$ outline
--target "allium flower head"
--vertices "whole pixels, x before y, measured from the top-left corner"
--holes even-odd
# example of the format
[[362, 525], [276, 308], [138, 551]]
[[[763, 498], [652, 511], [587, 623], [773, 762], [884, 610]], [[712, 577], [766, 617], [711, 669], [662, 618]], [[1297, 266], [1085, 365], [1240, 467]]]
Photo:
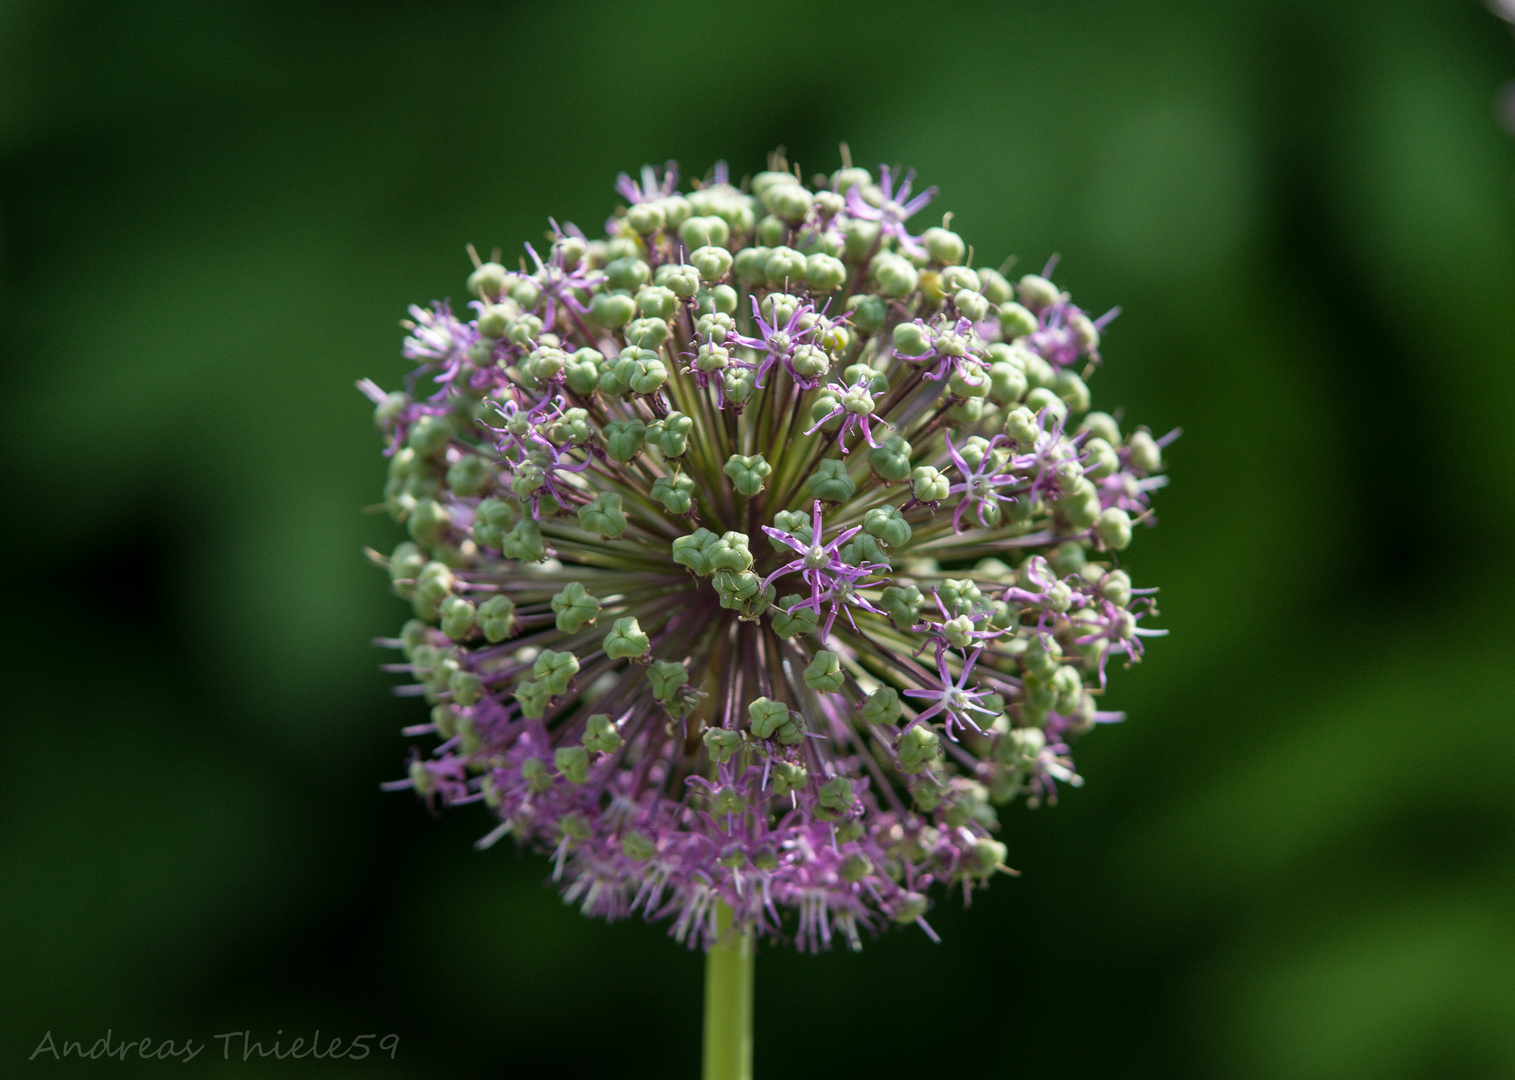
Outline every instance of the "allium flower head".
[[416, 366], [391, 394], [365, 380], [390, 462], [384, 505], [411, 537], [379, 561], [415, 615], [387, 645], [403, 651], [401, 693], [425, 698], [431, 709], [401, 787], [440, 807], [479, 802], [498, 820], [479, 846], [507, 837], [549, 854], [563, 894], [592, 916], [668, 918], [679, 940], [711, 944], [721, 901], [740, 926], [815, 950], [899, 923], [925, 924], [936, 886], [960, 888], [966, 900], [1006, 866], [997, 807], [1055, 801], [1059, 784], [1078, 786], [1069, 751], [1076, 738], [1123, 715], [1100, 708], [1110, 660], [1139, 661], [1155, 610], [1152, 589], [1134, 588], [1121, 559], [1163, 478], [1163, 439], [1089, 408], [1101, 328], [1043, 273], [1011, 284], [996, 270], [966, 266], [967, 245], [945, 222], [914, 237], [904, 226], [936, 192], [850, 166], [807, 187], [777, 154], [767, 170], [736, 187], [723, 165], [681, 195], [674, 164], [615, 183], [625, 201], [599, 241], [553, 223], [546, 257], [528, 244], [518, 270], [475, 258], [466, 322], [448, 302], [413, 310], [402, 352]]

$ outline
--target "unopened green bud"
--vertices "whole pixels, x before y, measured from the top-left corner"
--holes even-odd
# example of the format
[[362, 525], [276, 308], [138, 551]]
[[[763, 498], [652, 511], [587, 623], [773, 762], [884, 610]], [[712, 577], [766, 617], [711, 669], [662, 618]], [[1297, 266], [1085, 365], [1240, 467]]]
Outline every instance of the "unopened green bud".
[[1090, 437], [1084, 443], [1082, 449], [1085, 474], [1092, 479], [1098, 479], [1111, 475], [1120, 469], [1119, 456], [1112, 445], [1101, 437]]
[[[1090, 481], [1081, 477], [1066, 487], [1062, 496], [1058, 501], [1058, 507], [1064, 517], [1074, 529], [1084, 529], [1094, 525], [1101, 513], [1101, 506], [1097, 490]], [[1126, 540], [1129, 542], [1129, 526]]]
[[991, 384], [989, 373], [983, 365], [974, 360], [965, 358], [956, 365], [948, 381], [949, 393], [956, 397], [981, 399], [988, 395]]
[[915, 468], [911, 474], [912, 491], [915, 499], [921, 503], [937, 502], [947, 497], [950, 491], [950, 477], [930, 465]]
[[981, 291], [986, 299], [997, 306], [1013, 300], [1014, 295], [1013, 288], [1007, 280], [996, 270], [982, 267], [977, 270], [982, 286]]
[[636, 617], [623, 617], [615, 620], [604, 642], [604, 651], [610, 659], [631, 658], [639, 658], [646, 655], [650, 647], [650, 640], [640, 627]]
[[412, 660], [414, 652], [419, 648], [427, 645], [430, 639], [428, 626], [419, 619], [409, 619], [402, 628], [400, 636], [402, 650], [407, 660]]
[[1068, 406], [1069, 410], [1076, 413], [1083, 413], [1089, 408], [1091, 397], [1088, 387], [1078, 375], [1070, 370], [1064, 369], [1056, 373], [1052, 389]]
[[1048, 554], [1048, 561], [1053, 571], [1060, 579], [1083, 570], [1086, 560], [1086, 556], [1083, 546], [1078, 541], [1070, 540], [1061, 544]]
[[810, 664], [806, 669], [803, 676], [806, 686], [821, 692], [834, 693], [840, 691], [844, 682], [844, 675], [838, 655], [828, 650], [819, 650]]
[[933, 227], [925, 230], [920, 239], [932, 261], [945, 265], [952, 265], [960, 263], [966, 255], [966, 245], [960, 235], [945, 228]]
[[426, 456], [436, 455], [444, 450], [455, 434], [455, 429], [451, 421], [444, 417], [427, 415], [420, 418], [410, 428], [407, 439], [408, 445], [421, 455]]
[[628, 209], [625, 218], [627, 225], [638, 234], [646, 236], [662, 228], [666, 220], [662, 207], [655, 201], [637, 203]]
[[694, 480], [688, 475], [681, 472], [668, 476], [660, 477], [655, 480], [650, 490], [651, 497], [660, 503], [672, 513], [681, 516], [690, 513], [693, 505]]
[[881, 227], [879, 223], [863, 219], [853, 219], [845, 223], [845, 251], [850, 258], [860, 261], [866, 260], [880, 247]]
[[502, 594], [496, 594], [483, 602], [479, 607], [477, 613], [478, 623], [488, 641], [496, 643], [510, 637], [515, 630], [514, 604], [510, 599]]
[[744, 249], [736, 254], [733, 266], [738, 281], [748, 286], [766, 285], [767, 279], [766, 265], [771, 248], [764, 246], [753, 246]]
[[839, 869], [839, 873], [844, 882], [855, 883], [870, 875], [873, 871], [873, 865], [869, 859], [860, 853], [853, 853], [844, 859]]
[[604, 537], [612, 539], [620, 537], [624, 533], [627, 523], [622, 507], [622, 497], [616, 493], [600, 493], [578, 510], [579, 525], [587, 531], [597, 533]]
[[838, 459], [824, 459], [819, 464], [815, 471], [807, 480], [807, 488], [812, 497], [820, 500], [840, 503], [849, 500], [856, 491], [856, 484], [847, 473], [845, 463]]
[[565, 745], [555, 750], [554, 763], [558, 772], [573, 784], [581, 784], [587, 781], [589, 764], [588, 751], [582, 746]]
[[390, 557], [388, 566], [390, 577], [395, 593], [403, 599], [408, 599], [414, 594], [415, 580], [427, 562], [426, 557], [414, 543], [407, 541], [397, 545]]
[[898, 693], [894, 688], [887, 686], [878, 686], [863, 703], [861, 711], [864, 721], [869, 724], [895, 724], [903, 714]]
[[989, 301], [979, 292], [968, 289], [959, 289], [953, 296], [953, 302], [960, 314], [975, 323], [984, 322], [989, 312]]
[[607, 713], [596, 713], [587, 718], [585, 731], [582, 737], [583, 746], [591, 753], [612, 753], [619, 749], [623, 740]]
[[1006, 301], [1000, 303], [998, 315], [1002, 334], [1006, 340], [1011, 341], [1029, 335], [1037, 330], [1038, 324], [1036, 317], [1030, 310], [1018, 303]]
[[612, 290], [622, 290], [633, 294], [651, 280], [651, 268], [646, 262], [634, 255], [613, 260], [605, 266], [604, 271], [607, 277], [606, 288]]
[[732, 481], [738, 493], [746, 497], [754, 497], [763, 489], [765, 480], [772, 473], [772, 467], [761, 454], [748, 456], [733, 454], [728, 459], [722, 470]]
[[901, 924], [908, 924], [914, 922], [923, 916], [929, 907], [929, 901], [923, 894], [911, 892], [905, 894], [898, 902], [892, 917], [895, 922]]
[[1052, 389], [1039, 387], [1031, 390], [1026, 397], [1026, 407], [1036, 413], [1042, 413], [1045, 409], [1050, 423], [1067, 415], [1068, 405]]
[[972, 854], [973, 872], [975, 876], [987, 877], [1003, 868], [1008, 852], [1004, 844], [988, 838], [979, 840], [975, 845]]

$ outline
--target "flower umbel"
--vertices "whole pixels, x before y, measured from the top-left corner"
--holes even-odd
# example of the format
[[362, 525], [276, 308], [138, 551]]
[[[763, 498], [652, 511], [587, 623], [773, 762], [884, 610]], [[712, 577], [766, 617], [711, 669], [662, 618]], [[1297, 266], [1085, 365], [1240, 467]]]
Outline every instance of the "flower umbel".
[[364, 380], [390, 460], [384, 505], [410, 536], [380, 562], [415, 615], [389, 644], [432, 713], [406, 735], [436, 737], [395, 784], [436, 805], [483, 803], [499, 821], [480, 847], [506, 836], [549, 854], [563, 894], [592, 916], [668, 918], [679, 940], [712, 945], [728, 908], [735, 926], [815, 950], [902, 922], [922, 925], [936, 885], [960, 886], [966, 899], [1005, 866], [996, 806], [1055, 801], [1058, 782], [1076, 786], [1069, 746], [1097, 724], [1123, 718], [1100, 708], [1110, 659], [1141, 660], [1156, 590], [1135, 588], [1120, 561], [1137, 525], [1149, 525], [1169, 441], [1089, 409], [1103, 319], [1091, 319], [1043, 274], [1010, 283], [996, 270], [963, 266], [967, 245], [944, 224], [911, 236], [904, 224], [935, 195], [849, 165], [807, 187], [777, 154], [766, 171], [734, 187], [723, 163], [681, 195], [675, 165], [616, 181], [624, 200], [601, 240], [553, 223], [546, 258], [527, 244], [519, 272], [475, 258], [470, 321], [445, 302], [414, 309], [401, 353], [417, 366], [391, 394]]

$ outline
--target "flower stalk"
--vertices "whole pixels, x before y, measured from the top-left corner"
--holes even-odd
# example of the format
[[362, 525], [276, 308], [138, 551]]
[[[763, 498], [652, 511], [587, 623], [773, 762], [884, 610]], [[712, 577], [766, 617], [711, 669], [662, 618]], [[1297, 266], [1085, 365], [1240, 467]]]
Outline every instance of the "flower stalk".
[[733, 914], [729, 905], [718, 901], [716, 905], [717, 938], [707, 951], [704, 1013], [703, 1080], [752, 1080], [755, 949], [751, 930], [733, 926]]

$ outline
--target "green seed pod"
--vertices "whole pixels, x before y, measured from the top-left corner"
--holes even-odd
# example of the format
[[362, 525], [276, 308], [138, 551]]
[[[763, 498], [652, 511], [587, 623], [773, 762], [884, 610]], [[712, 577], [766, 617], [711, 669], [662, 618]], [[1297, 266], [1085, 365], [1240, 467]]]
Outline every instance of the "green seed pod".
[[[513, 696], [520, 704], [523, 717], [533, 719], [539, 719], [544, 715], [551, 699], [551, 693], [547, 687], [536, 681], [527, 679], [521, 682], [513, 692]], [[531, 758], [527, 761], [536, 761], [540, 765], [539, 759]]]
[[1128, 547], [1132, 538], [1132, 524], [1127, 512], [1114, 506], [1101, 511], [1095, 523], [1095, 530], [1102, 543], [1111, 550], [1122, 551]]
[[720, 539], [708, 529], [700, 528], [693, 533], [676, 539], [672, 542], [671, 549], [672, 558], [675, 563], [685, 566], [701, 577], [708, 576], [712, 571], [707, 550]]
[[629, 463], [640, 453], [645, 440], [646, 426], [643, 421], [633, 418], [612, 420], [606, 424], [602, 432], [608, 456], [621, 463]]
[[706, 247], [726, 247], [730, 238], [730, 226], [723, 218], [716, 216], [699, 216], [687, 218], [678, 228], [680, 238], [690, 251]]
[[845, 240], [845, 250], [848, 257], [859, 262], [866, 260], [881, 247], [881, 227], [879, 223], [862, 219], [852, 219], [844, 224]]
[[634, 205], [628, 209], [625, 218], [627, 225], [639, 235], [647, 236], [663, 228], [666, 221], [663, 209], [655, 200]]
[[569, 408], [552, 424], [548, 438], [556, 445], [583, 445], [589, 443], [591, 436], [587, 410], [580, 408]]
[[1092, 437], [1100, 438], [1112, 446], [1119, 445], [1122, 439], [1118, 425], [1114, 418], [1107, 413], [1098, 411], [1086, 413], [1076, 431], [1081, 432], [1089, 432]]
[[1071, 526], [1076, 529], [1084, 529], [1094, 525], [1102, 512], [1097, 490], [1088, 480], [1080, 478], [1069, 487], [1058, 501], [1058, 509]]
[[886, 686], [878, 686], [862, 704], [861, 711], [863, 720], [869, 725], [894, 724], [899, 720], [902, 714], [902, 709], [898, 693], [894, 688]]
[[914, 449], [902, 436], [893, 435], [880, 441], [879, 446], [870, 450], [868, 456], [869, 465], [873, 472], [886, 481], [893, 482], [904, 481], [911, 473], [910, 459]]
[[482, 699], [484, 692], [484, 683], [482, 677], [473, 672], [463, 671], [455, 671], [449, 676], [448, 687], [456, 704], [467, 707]]
[[670, 264], [664, 263], [654, 275], [654, 282], [668, 289], [681, 301], [691, 300], [697, 295], [700, 285], [700, 274], [695, 266]]
[[666, 704], [670, 703], [679, 695], [679, 691], [688, 681], [688, 673], [683, 664], [672, 661], [655, 660], [648, 670], [648, 678], [653, 690], [654, 698]]
[[723, 280], [732, 267], [733, 255], [723, 247], [705, 246], [692, 251], [689, 257], [690, 265], [695, 268], [701, 280], [707, 284], [714, 284]]
[[1036, 331], [1038, 327], [1036, 316], [1029, 310], [1020, 304], [1010, 301], [1001, 301], [999, 305], [998, 316], [1003, 337], [1009, 342], [1024, 337]]
[[655, 845], [645, 834], [637, 830], [633, 830], [626, 833], [621, 840], [622, 851], [627, 857], [639, 862], [646, 861], [652, 858], [656, 851]]
[[858, 535], [841, 547], [839, 553], [840, 560], [852, 566], [876, 565], [881, 564], [887, 567], [891, 565], [888, 554], [882, 550], [876, 538], [864, 532]]
[[852, 780], [844, 776], [836, 776], [822, 784], [817, 793], [817, 807], [816, 816], [822, 820], [834, 821], [851, 814], [854, 808], [855, 802]]
[[936, 468], [929, 466], [922, 466], [914, 469], [911, 475], [912, 491], [915, 499], [920, 502], [937, 502], [947, 497], [950, 490], [950, 478]]
[[790, 710], [786, 704], [764, 697], [759, 697], [748, 705], [749, 725], [755, 738], [766, 739], [774, 735], [782, 725], [790, 721]]
[[883, 325], [887, 317], [887, 306], [883, 300], [873, 295], [859, 293], [849, 298], [844, 308], [850, 317], [849, 323], [860, 332], [866, 334], [876, 333]]
[[1021, 406], [1010, 411], [1006, 416], [1005, 433], [1018, 449], [1024, 452], [1033, 449], [1042, 431], [1034, 412], [1026, 406]]
[[[713, 761], [723, 764], [730, 761], [740, 747], [740, 732], [717, 728], [707, 728], [702, 737], [704, 743]], [[717, 812], [713, 808], [712, 813]], [[728, 808], [725, 812], [731, 812]]]
[[391, 582], [395, 593], [403, 599], [410, 599], [415, 589], [415, 580], [427, 562], [426, 557], [415, 544], [407, 541], [398, 545], [390, 557], [388, 566]]
[[697, 310], [699, 314], [719, 313], [729, 315], [735, 312], [739, 304], [739, 294], [729, 285], [722, 284], [707, 288], [702, 287], [697, 298]]
[[666, 320], [654, 318], [633, 319], [623, 330], [623, 336], [628, 345], [637, 347], [644, 350], [656, 350], [667, 340], [670, 330]]
[[805, 220], [814, 204], [814, 198], [810, 192], [797, 183], [789, 183], [774, 186], [765, 192], [761, 201], [766, 208], [791, 225], [797, 226]]
[[551, 598], [551, 606], [555, 616], [555, 624], [557, 629], [566, 633], [577, 633], [585, 624], [595, 622], [603, 603], [598, 598], [588, 593], [581, 582], [572, 581]]
[[444, 450], [456, 433], [452, 423], [448, 418], [426, 415], [417, 420], [409, 430], [407, 444], [421, 456], [434, 456]]
[[425, 548], [436, 548], [443, 543], [451, 520], [447, 508], [429, 498], [417, 502], [407, 522], [407, 529], [413, 539]]
[[509, 274], [501, 264], [494, 262], [487, 262], [482, 264], [470, 274], [467, 280], [468, 291], [482, 299], [487, 300], [498, 298], [509, 279]]
[[542, 560], [545, 554], [545, 550], [540, 531], [535, 521], [529, 518], [523, 518], [507, 532], [503, 534], [500, 550], [505, 557], [525, 562], [537, 562]]
[[953, 302], [960, 314], [975, 323], [983, 322], [988, 315], [990, 307], [989, 302], [982, 294], [974, 290], [966, 289], [959, 289], [953, 295]]
[[990, 839], [980, 839], [974, 846], [971, 862], [971, 873], [975, 876], [987, 878], [1003, 868], [1008, 851], [1004, 844]]
[[693, 478], [684, 473], [676, 473], [670, 476], [659, 477], [654, 482], [650, 490], [651, 497], [665, 507], [669, 512], [680, 516], [689, 514], [692, 510], [695, 485]]
[[554, 697], [566, 693], [580, 667], [578, 659], [572, 652], [544, 649], [534, 661], [532, 671], [533, 677], [545, 686]]
[[767, 278], [766, 263], [771, 250], [765, 246], [756, 246], [743, 249], [736, 254], [733, 266], [738, 282], [750, 287], [766, 284]]
[[1074, 539], [1064, 542], [1048, 554], [1048, 562], [1054, 572], [1060, 579], [1079, 572], [1085, 567], [1086, 557], [1083, 545]]
[[829, 293], [841, 287], [847, 279], [847, 270], [841, 260], [829, 254], [817, 253], [807, 256], [804, 277], [811, 291], [822, 293]]
[[914, 321], [897, 325], [893, 331], [893, 343], [895, 352], [908, 357], [921, 357], [932, 349], [932, 342], [924, 327]]
[[706, 548], [704, 553], [713, 571], [742, 572], [751, 569], [754, 561], [749, 549], [749, 539], [746, 534], [729, 530]]
[[901, 924], [909, 924], [921, 918], [929, 908], [929, 901], [923, 894], [911, 892], [906, 894], [900, 901], [892, 917], [895, 922]]
[[1082, 446], [1085, 475], [1093, 479], [1101, 479], [1118, 471], [1120, 467], [1119, 456], [1111, 444], [1104, 439], [1096, 436], [1087, 439]]
[[959, 398], [983, 398], [987, 396], [991, 387], [991, 382], [988, 370], [976, 360], [964, 358], [955, 367], [948, 381], [949, 393]]
[[565, 380], [568, 388], [581, 397], [587, 398], [598, 389], [599, 367], [604, 358], [595, 350], [585, 348], [576, 351], [572, 356], [565, 370]]
[[866, 168], [848, 166], [833, 173], [830, 178], [832, 190], [844, 196], [854, 187], [866, 189], [871, 186], [873, 182], [870, 172]]
[[915, 774], [926, 768], [940, 756], [939, 737], [935, 731], [925, 725], [921, 724], [908, 729], [901, 738], [897, 748], [898, 759], [901, 770], [908, 774]]
[[791, 248], [782, 246], [772, 248], [765, 263], [765, 273], [768, 284], [783, 287], [792, 282], [799, 283], [805, 281], [806, 263], [806, 256]]
[[605, 266], [604, 271], [607, 276], [606, 288], [610, 290], [621, 290], [633, 294], [651, 280], [651, 267], [639, 257], [629, 256], [612, 260]]
[[776, 215], [770, 214], [760, 219], [757, 223], [755, 233], [755, 239], [758, 244], [770, 247], [781, 246], [788, 237], [790, 230], [788, 225]]
[[1054, 284], [1041, 276], [1028, 274], [1019, 279], [1018, 290], [1023, 304], [1032, 311], [1040, 311], [1057, 303], [1061, 295]]
[[1082, 413], [1088, 410], [1091, 400], [1090, 392], [1087, 386], [1079, 376], [1070, 370], [1064, 369], [1056, 373], [1052, 389], [1067, 405], [1071, 412]]
[[1147, 473], [1153, 473], [1161, 471], [1163, 467], [1161, 449], [1146, 429], [1137, 429], [1129, 438], [1127, 445], [1132, 466]]
[[810, 664], [806, 669], [803, 676], [806, 686], [818, 691], [832, 693], [840, 691], [844, 682], [844, 676], [838, 655], [828, 650], [819, 650]]
[[919, 283], [919, 274], [915, 267], [907, 260], [893, 255], [879, 255], [872, 261], [872, 274], [881, 295], [890, 298], [902, 298], [915, 291]]
[[819, 464], [815, 471], [807, 480], [807, 488], [813, 499], [840, 503], [849, 500], [856, 491], [856, 484], [847, 473], [845, 463], [838, 459], [824, 459]]
[[554, 756], [554, 764], [558, 773], [575, 785], [587, 782], [589, 763], [588, 751], [582, 746], [562, 746], [556, 749]]
[[666, 321], [676, 313], [680, 306], [678, 296], [670, 289], [664, 286], [655, 284], [643, 288], [635, 295], [635, 303], [640, 314], [645, 318]]
[[738, 493], [749, 498], [756, 496], [763, 489], [765, 480], [772, 472], [772, 467], [761, 454], [747, 456], [732, 454], [723, 467], [724, 474], [731, 479]]
[[680, 412], [672, 411], [646, 429], [646, 441], [655, 444], [666, 457], [678, 457], [686, 453], [688, 446], [688, 436], [693, 428], [693, 419]]
[[516, 628], [514, 603], [507, 597], [502, 594], [496, 594], [483, 602], [479, 607], [477, 613], [479, 624], [487, 640], [492, 643], [497, 643], [506, 639], [514, 634]]
[[1014, 298], [1013, 286], [996, 270], [988, 268], [978, 268], [977, 273], [981, 282], [981, 291], [986, 299], [993, 304], [1000, 305]]
[[865, 856], [860, 853], [854, 853], [849, 855], [843, 860], [839, 869], [839, 874], [844, 881], [855, 884], [874, 872], [873, 863]]
[[477, 612], [474, 604], [464, 598], [456, 596], [448, 596], [439, 604], [438, 608], [441, 619], [441, 630], [453, 641], [463, 641], [472, 636], [477, 624]]
[[514, 303], [488, 305], [482, 309], [477, 320], [477, 329], [482, 336], [488, 339], [497, 340], [504, 336], [510, 323], [522, 313]]
[[610, 659], [639, 658], [646, 655], [650, 647], [650, 639], [641, 629], [635, 616], [616, 619], [604, 641], [604, 651]]
[[586, 728], [582, 738], [583, 745], [590, 753], [612, 753], [619, 749], [624, 741], [608, 715], [603, 713], [596, 713], [586, 719]]
[[630, 321], [636, 313], [636, 305], [631, 295], [625, 292], [604, 292], [595, 295], [591, 302], [588, 314], [591, 322], [610, 329], [618, 329]]
[[880, 605], [898, 629], [907, 630], [918, 622], [919, 614], [924, 602], [924, 598], [918, 587], [912, 586], [889, 586], [884, 589]]
[[966, 254], [966, 244], [960, 235], [941, 227], [933, 227], [925, 230], [920, 239], [932, 261], [945, 266], [960, 263]]
[[771, 777], [774, 793], [780, 797], [804, 790], [808, 782], [808, 773], [803, 765], [780, 760], [774, 763]]
[[801, 344], [794, 349], [790, 357], [790, 363], [801, 378], [809, 380], [817, 380], [830, 369], [831, 363], [829, 355], [820, 347], [809, 344]]
[[627, 523], [626, 518], [622, 510], [622, 499], [619, 494], [611, 492], [602, 492], [578, 510], [579, 525], [587, 531], [597, 533], [604, 537], [613, 539], [620, 537], [624, 533]]
[[775, 633], [784, 638], [801, 637], [814, 632], [819, 619], [819, 614], [814, 608], [797, 608], [791, 614], [788, 610], [803, 602], [806, 598], [796, 594], [791, 594], [780, 599], [771, 614], [771, 624]]

